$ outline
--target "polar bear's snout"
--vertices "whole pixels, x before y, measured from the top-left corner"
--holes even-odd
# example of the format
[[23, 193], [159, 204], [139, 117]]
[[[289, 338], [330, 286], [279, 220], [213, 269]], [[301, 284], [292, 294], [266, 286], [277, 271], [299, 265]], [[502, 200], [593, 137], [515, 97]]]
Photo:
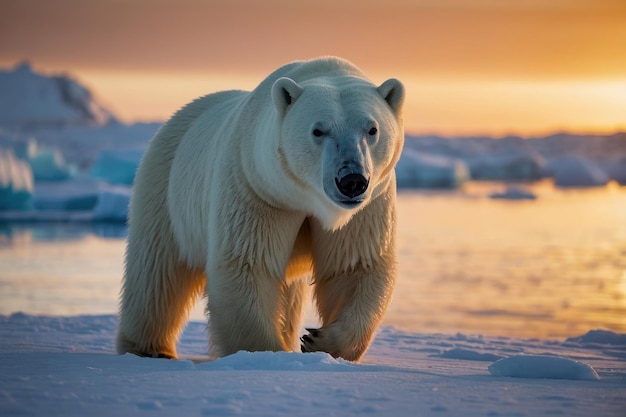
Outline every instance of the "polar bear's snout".
[[339, 176], [335, 178], [335, 182], [338, 189], [343, 195], [351, 199], [359, 196], [363, 194], [367, 190], [369, 183], [369, 179], [360, 173], [349, 173], [340, 177]]

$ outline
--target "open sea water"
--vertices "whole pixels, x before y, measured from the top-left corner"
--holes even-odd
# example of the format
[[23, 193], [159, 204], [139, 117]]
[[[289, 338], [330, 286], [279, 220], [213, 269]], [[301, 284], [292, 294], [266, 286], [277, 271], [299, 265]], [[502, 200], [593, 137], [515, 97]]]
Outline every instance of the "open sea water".
[[[494, 200], [487, 197], [491, 192], [503, 188], [501, 184], [469, 183], [461, 191], [451, 192], [400, 191], [399, 196], [399, 250], [398, 277], [393, 300], [383, 323], [411, 331], [496, 335], [539, 338], [561, 338], [579, 335], [598, 327], [626, 333], [626, 188], [614, 184], [596, 189], [555, 190], [549, 182], [527, 185], [539, 198], [529, 201]], [[19, 312], [47, 315], [111, 314], [116, 312], [123, 268], [126, 229], [123, 225], [74, 223], [32, 224], [0, 223], [0, 314]], [[202, 299], [190, 315], [193, 320], [204, 320]], [[306, 322], [317, 320], [310, 305]]]

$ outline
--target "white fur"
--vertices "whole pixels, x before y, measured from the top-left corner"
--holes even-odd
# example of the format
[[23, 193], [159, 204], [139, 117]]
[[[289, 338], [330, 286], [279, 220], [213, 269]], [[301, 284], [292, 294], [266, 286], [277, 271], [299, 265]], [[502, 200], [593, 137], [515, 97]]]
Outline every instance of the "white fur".
[[[241, 350], [297, 350], [307, 276], [313, 275], [315, 296], [323, 327], [303, 337], [303, 350], [322, 350], [350, 360], [358, 360], [366, 349], [387, 307], [395, 278], [395, 166], [403, 146], [401, 111], [404, 89], [397, 80], [389, 80], [377, 88], [352, 63], [334, 57], [288, 64], [271, 74], [253, 92], [231, 91], [204, 96], [179, 111], [154, 137], [138, 170], [129, 216], [129, 232], [117, 347], [118, 352], [176, 357], [175, 342], [195, 299], [206, 289], [213, 354], [226, 355]], [[366, 191], [348, 202], [334, 181], [342, 166], [352, 165], [370, 181]]]

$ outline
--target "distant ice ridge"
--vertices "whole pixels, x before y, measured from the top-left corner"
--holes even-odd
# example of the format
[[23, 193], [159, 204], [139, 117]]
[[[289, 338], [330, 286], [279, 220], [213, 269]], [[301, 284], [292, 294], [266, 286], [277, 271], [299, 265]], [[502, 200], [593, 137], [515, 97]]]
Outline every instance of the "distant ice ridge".
[[[124, 219], [135, 172], [149, 140], [160, 127], [161, 123], [138, 123], [131, 125], [119, 123], [113, 114], [100, 104], [84, 86], [67, 76], [49, 76], [35, 72], [27, 62], [8, 70], [0, 70], [0, 147], [7, 150], [2, 157], [2, 181], [0, 210], [3, 218], [63, 218], [62, 212], [73, 213], [67, 218], [104, 219]], [[594, 136], [559, 134], [543, 138], [527, 139], [509, 137], [496, 140], [482, 137], [465, 138], [419, 137], [407, 135], [403, 153], [396, 169], [398, 186], [402, 188], [433, 188], [456, 189], [468, 180], [531, 181], [552, 176], [559, 187], [602, 186], [612, 179], [626, 186], [626, 132], [604, 136]], [[507, 190], [491, 197], [510, 199], [533, 199], [532, 195], [520, 188]], [[30, 186], [25, 186], [27, 175], [31, 177]], [[6, 215], [9, 210], [23, 213]]]
[[498, 139], [482, 137], [446, 138], [435, 136], [415, 136], [407, 135], [405, 148], [424, 153], [456, 158], [466, 163], [474, 180], [532, 181], [544, 178], [554, 178], [558, 187], [578, 187], [601, 186], [612, 180], [626, 186], [626, 132], [609, 135], [582, 135], [560, 134], [539, 138], [524, 139], [519, 137], [509, 137]]

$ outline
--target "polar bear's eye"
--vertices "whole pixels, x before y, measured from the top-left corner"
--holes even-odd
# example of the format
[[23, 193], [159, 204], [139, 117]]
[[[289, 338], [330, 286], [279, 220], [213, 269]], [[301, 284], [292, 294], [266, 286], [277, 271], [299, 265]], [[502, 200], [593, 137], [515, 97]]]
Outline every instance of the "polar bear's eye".
[[319, 128], [315, 128], [312, 133], [316, 137], [320, 137], [324, 136], [324, 132], [320, 129]]
[[372, 136], [376, 135], [378, 131], [376, 127], [372, 127], [368, 132], [369, 135]]

